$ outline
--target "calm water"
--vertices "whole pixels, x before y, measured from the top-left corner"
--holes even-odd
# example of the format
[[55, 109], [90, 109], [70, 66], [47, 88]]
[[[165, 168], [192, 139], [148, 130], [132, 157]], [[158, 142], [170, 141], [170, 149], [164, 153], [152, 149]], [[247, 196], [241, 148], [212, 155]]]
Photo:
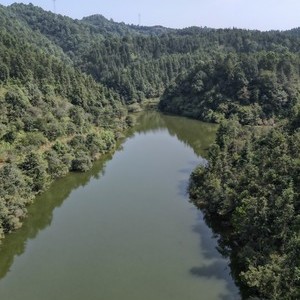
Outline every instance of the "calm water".
[[22, 229], [9, 236], [3, 244], [0, 253], [0, 300], [82, 300], [182, 300], [239, 299], [237, 290], [231, 278], [227, 260], [223, 259], [216, 249], [216, 239], [204, 222], [201, 214], [188, 201], [186, 191], [189, 174], [198, 163], [204, 162], [200, 155], [205, 155], [205, 150], [214, 139], [215, 127], [195, 121], [171, 116], [163, 116], [155, 112], [149, 112], [140, 116], [139, 123], [115, 154], [106, 157], [96, 163], [90, 172], [83, 174], [72, 174], [58, 181], [30, 207], [29, 216]]

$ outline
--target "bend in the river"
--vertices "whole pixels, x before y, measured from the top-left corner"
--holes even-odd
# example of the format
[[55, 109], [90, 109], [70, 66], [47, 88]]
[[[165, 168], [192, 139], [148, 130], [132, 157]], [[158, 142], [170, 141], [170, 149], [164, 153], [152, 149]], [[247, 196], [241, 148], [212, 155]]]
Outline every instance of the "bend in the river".
[[205, 223], [201, 214], [188, 200], [186, 190], [190, 173], [198, 163], [206, 162], [200, 155], [205, 156], [206, 150], [214, 139], [216, 128], [212, 125], [179, 117], [162, 115], [156, 112], [145, 112], [139, 118], [139, 124], [130, 132], [116, 153], [107, 156], [96, 162], [92, 170], [83, 174], [72, 174], [53, 183], [50, 189], [38, 198], [34, 205], [29, 208], [29, 217], [20, 230], [8, 236], [1, 247], [0, 256], [0, 298], [4, 300], [51, 300], [55, 299], [74, 300], [84, 299], [127, 300], [192, 300], [239, 299], [239, 293], [231, 278], [227, 260], [216, 251], [217, 239]]

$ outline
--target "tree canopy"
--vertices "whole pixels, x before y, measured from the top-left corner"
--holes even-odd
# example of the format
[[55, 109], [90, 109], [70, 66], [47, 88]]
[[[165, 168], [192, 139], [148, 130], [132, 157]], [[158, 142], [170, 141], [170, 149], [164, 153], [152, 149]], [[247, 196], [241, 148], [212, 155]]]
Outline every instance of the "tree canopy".
[[220, 124], [215, 144], [210, 147], [207, 166], [197, 168], [191, 176], [190, 193], [195, 204], [204, 211], [208, 223], [214, 227], [214, 220], [221, 222], [224, 230], [214, 229], [221, 233], [219, 250], [230, 257], [235, 278], [246, 290], [245, 295], [271, 299], [300, 299], [299, 263], [300, 157], [300, 29], [263, 32], [253, 30], [200, 28], [172, 29], [159, 26], [149, 27], [129, 25], [110, 21], [99, 14], [78, 20], [47, 12], [33, 5], [14, 4], [7, 7], [0, 6], [0, 236], [19, 228], [26, 215], [26, 206], [55, 179], [65, 175], [68, 171], [86, 171], [99, 156], [113, 149], [121, 130], [132, 124], [132, 118], [127, 115], [127, 108], [136, 110], [144, 99], [160, 98], [159, 108], [164, 112], [182, 115]]

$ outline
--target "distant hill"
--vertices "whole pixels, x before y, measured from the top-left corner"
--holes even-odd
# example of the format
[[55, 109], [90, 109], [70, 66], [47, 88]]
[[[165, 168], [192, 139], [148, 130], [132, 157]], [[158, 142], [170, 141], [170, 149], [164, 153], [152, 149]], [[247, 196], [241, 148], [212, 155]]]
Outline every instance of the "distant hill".
[[98, 81], [113, 89], [128, 103], [139, 102], [146, 98], [160, 97], [168, 86], [173, 83], [178, 76], [190, 70], [201, 61], [206, 61], [217, 56], [231, 52], [244, 53], [253, 53], [259, 51], [284, 51], [297, 52], [299, 48], [299, 38], [287, 32], [272, 31], [266, 32], [236, 29], [217, 29], [193, 27], [182, 29], [171, 29], [158, 26], [149, 27], [129, 25], [108, 20], [101, 15], [95, 15], [78, 20], [48, 12], [32, 5], [15, 4], [6, 8], [22, 22], [33, 30], [42, 34], [62, 49], [65, 54], [74, 62], [75, 66], [94, 77]]

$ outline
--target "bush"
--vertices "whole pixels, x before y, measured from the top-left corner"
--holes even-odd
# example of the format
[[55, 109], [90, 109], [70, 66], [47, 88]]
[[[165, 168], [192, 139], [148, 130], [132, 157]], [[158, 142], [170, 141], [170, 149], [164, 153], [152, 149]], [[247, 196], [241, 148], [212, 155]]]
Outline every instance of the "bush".
[[92, 162], [90, 158], [87, 154], [83, 152], [79, 152], [76, 156], [76, 158], [72, 160], [71, 170], [74, 171], [81, 172], [85, 172], [89, 170], [92, 166]]

